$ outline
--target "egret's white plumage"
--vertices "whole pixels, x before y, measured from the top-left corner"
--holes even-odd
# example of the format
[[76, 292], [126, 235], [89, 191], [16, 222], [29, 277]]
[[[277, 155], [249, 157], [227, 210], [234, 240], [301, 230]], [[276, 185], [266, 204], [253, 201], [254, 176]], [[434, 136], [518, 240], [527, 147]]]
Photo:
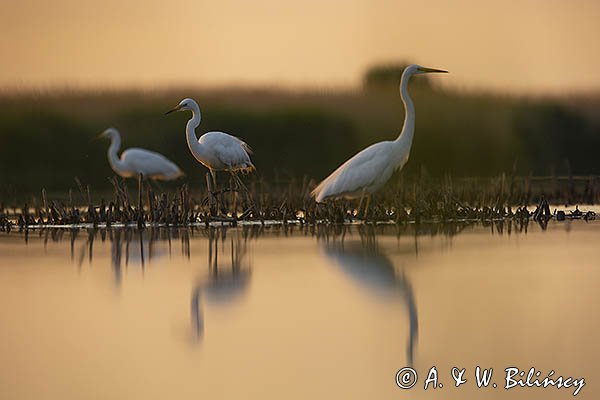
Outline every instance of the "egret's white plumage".
[[184, 175], [178, 166], [161, 154], [151, 151], [139, 148], [133, 148], [125, 150], [119, 158], [118, 154], [121, 144], [121, 138], [117, 129], [113, 128], [108, 128], [99, 136], [110, 139], [111, 143], [107, 153], [109, 162], [114, 172], [124, 178], [137, 177], [141, 174], [146, 178], [161, 180], [174, 180]]
[[183, 111], [188, 110], [192, 112], [192, 117], [188, 122], [186, 126], [186, 135], [189, 148], [194, 157], [201, 163], [209, 169], [214, 179], [215, 171], [242, 172], [246, 173], [256, 169], [250, 159], [251, 149], [245, 142], [238, 138], [223, 132], [215, 131], [205, 133], [198, 139], [194, 130], [199, 126], [201, 119], [201, 113], [198, 105], [193, 99], [185, 98], [173, 109], [166, 114], [176, 111]]
[[441, 70], [427, 68], [416, 65], [409, 65], [403, 72], [400, 84], [400, 94], [405, 107], [405, 119], [403, 128], [397, 139], [393, 141], [385, 141], [374, 144], [364, 149], [348, 160], [320, 183], [311, 193], [317, 202], [335, 198], [345, 198], [352, 199], [371, 194], [383, 187], [395, 171], [403, 167], [408, 160], [414, 133], [414, 121], [415, 115], [414, 106], [407, 89], [409, 80], [412, 75], [430, 72], [448, 72]]

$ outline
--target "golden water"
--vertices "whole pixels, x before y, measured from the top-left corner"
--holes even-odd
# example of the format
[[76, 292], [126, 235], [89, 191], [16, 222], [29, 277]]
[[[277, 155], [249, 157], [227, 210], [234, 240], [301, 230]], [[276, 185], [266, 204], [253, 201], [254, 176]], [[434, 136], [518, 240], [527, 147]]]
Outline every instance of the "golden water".
[[[504, 388], [505, 367], [536, 368], [543, 378], [552, 370], [565, 377], [584, 378], [586, 383], [576, 398], [598, 398], [600, 376], [598, 367], [600, 318], [594, 310], [600, 299], [600, 274], [598, 258], [600, 222], [566, 222], [551, 222], [545, 230], [531, 223], [526, 230], [492, 226], [353, 227], [308, 229], [146, 230], [141, 236], [134, 230], [95, 231], [40, 231], [0, 234], [0, 399], [366, 399], [434, 398], [565, 399], [573, 397], [574, 388]], [[395, 381], [396, 371], [411, 365], [419, 374], [419, 382], [410, 390], [399, 389]], [[474, 367], [494, 368], [493, 381], [498, 387], [476, 388]], [[423, 385], [431, 366], [436, 366], [443, 388], [424, 390]], [[457, 388], [450, 374], [452, 367], [466, 368], [467, 383]]]

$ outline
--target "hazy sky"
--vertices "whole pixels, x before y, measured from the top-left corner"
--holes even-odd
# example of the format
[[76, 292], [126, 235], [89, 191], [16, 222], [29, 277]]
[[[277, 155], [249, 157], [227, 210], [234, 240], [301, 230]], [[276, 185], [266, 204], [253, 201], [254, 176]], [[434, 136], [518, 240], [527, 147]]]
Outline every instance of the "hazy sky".
[[448, 69], [452, 73], [443, 79], [446, 84], [469, 88], [532, 92], [552, 92], [600, 89], [600, 0], [553, 0], [487, 1], [483, 0], [427, 1], [346, 0], [342, 1], [310, 0], [263, 0], [259, 1], [223, 0], [202, 1], [170, 0], [115, 0], [93, 1], [1, 0], [0, 22], [0, 88], [50, 86], [105, 86], [224, 85], [231, 84], [333, 87], [357, 85], [365, 69], [373, 63], [408, 59], [423, 65]]

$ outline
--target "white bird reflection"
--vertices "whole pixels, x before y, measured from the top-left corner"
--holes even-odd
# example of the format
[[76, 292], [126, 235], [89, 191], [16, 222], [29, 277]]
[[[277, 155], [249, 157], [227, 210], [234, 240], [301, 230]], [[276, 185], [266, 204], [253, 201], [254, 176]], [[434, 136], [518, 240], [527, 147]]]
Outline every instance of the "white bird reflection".
[[402, 272], [398, 272], [388, 257], [378, 247], [374, 226], [359, 226], [358, 229], [360, 241], [356, 240], [351, 231], [352, 227], [342, 226], [339, 231], [334, 233], [332, 237], [328, 236], [326, 241], [325, 250], [326, 255], [340, 267], [342, 272], [356, 282], [371, 295], [378, 296], [393, 296], [402, 299], [407, 309], [409, 328], [409, 332], [406, 350], [408, 366], [412, 366], [415, 347], [418, 335], [418, 317], [414, 294], [408, 277]]
[[123, 267], [135, 266], [140, 267], [143, 272], [147, 263], [172, 253], [172, 241], [180, 239], [182, 256], [190, 260], [190, 237], [194, 237], [194, 232], [207, 237], [208, 249], [208, 272], [197, 278], [192, 289], [190, 305], [191, 311], [191, 323], [194, 339], [202, 339], [204, 332], [204, 317], [202, 307], [203, 302], [219, 307], [228, 306], [241, 298], [248, 288], [251, 275], [247, 253], [248, 240], [262, 235], [262, 227], [247, 227], [229, 230], [225, 227], [202, 229], [196, 231], [192, 228], [152, 228], [141, 231], [133, 228], [113, 229], [88, 229], [87, 240], [82, 245], [79, 253], [78, 264], [80, 268], [87, 255], [90, 265], [93, 259], [95, 242], [99, 240], [103, 242], [109, 239], [111, 247], [110, 257], [114, 278], [114, 285], [119, 290], [123, 279]]
[[204, 334], [204, 317], [202, 309], [203, 301], [212, 305], [221, 307], [230, 305], [240, 299], [248, 289], [251, 276], [251, 269], [247, 256], [248, 230], [234, 230], [228, 238], [227, 228], [208, 228], [208, 275], [197, 279], [191, 293], [191, 323], [195, 340], [200, 340]]

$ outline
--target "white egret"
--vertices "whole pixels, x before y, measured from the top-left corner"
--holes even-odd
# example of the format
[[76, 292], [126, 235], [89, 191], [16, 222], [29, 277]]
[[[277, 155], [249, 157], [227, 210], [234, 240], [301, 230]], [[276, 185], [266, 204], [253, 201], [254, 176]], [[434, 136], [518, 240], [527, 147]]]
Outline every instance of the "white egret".
[[151, 151], [139, 148], [131, 148], [123, 151], [119, 159], [118, 153], [121, 145], [121, 137], [117, 129], [113, 128], [109, 128], [100, 134], [100, 137], [109, 139], [111, 142], [107, 154], [110, 165], [116, 174], [124, 178], [137, 177], [142, 174], [143, 178], [161, 180], [174, 180], [184, 175], [179, 167], [161, 154]]
[[201, 119], [201, 113], [198, 105], [192, 98], [184, 98], [177, 106], [166, 113], [167, 114], [177, 111], [184, 111], [188, 110], [192, 112], [192, 118], [187, 122], [186, 129], [186, 135], [188, 146], [193, 156], [202, 164], [209, 169], [215, 186], [216, 186], [216, 171], [227, 171], [248, 194], [248, 198], [252, 201], [247, 190], [237, 175], [237, 172], [248, 173], [256, 169], [250, 158], [252, 151], [249, 145], [240, 139], [236, 137], [220, 131], [213, 131], [205, 133], [198, 139], [194, 130], [199, 126]]
[[348, 160], [326, 178], [311, 192], [311, 196], [315, 198], [318, 203], [330, 199], [340, 198], [355, 199], [367, 195], [367, 211], [371, 194], [382, 188], [396, 170], [401, 169], [408, 160], [414, 133], [415, 109], [407, 90], [409, 78], [414, 75], [426, 73], [447, 73], [447, 71], [414, 65], [408, 65], [403, 72], [400, 84], [400, 93], [405, 109], [405, 117], [403, 129], [397, 139], [393, 141], [385, 141], [374, 144], [364, 149]]
[[192, 117], [188, 122], [186, 126], [186, 135], [189, 148], [194, 157], [201, 163], [209, 169], [214, 180], [216, 171], [227, 171], [233, 173], [238, 172], [250, 172], [255, 170], [255, 167], [251, 161], [249, 156], [252, 152], [251, 148], [243, 141], [236, 137], [223, 132], [215, 131], [205, 133], [198, 139], [194, 130], [199, 126], [201, 119], [201, 113], [198, 105], [193, 99], [187, 98], [181, 101], [176, 107], [166, 113], [167, 114], [177, 111], [184, 111], [188, 110], [192, 112]]

